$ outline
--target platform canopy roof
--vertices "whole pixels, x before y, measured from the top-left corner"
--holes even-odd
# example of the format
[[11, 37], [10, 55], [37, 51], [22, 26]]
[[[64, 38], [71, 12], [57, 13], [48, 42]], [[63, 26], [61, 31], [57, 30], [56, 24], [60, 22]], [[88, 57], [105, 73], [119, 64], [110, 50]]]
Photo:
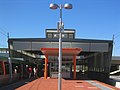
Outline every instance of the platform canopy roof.
[[[70, 56], [77, 55], [83, 50], [80, 48], [62, 48], [62, 55], [65, 56]], [[58, 56], [59, 54], [59, 48], [42, 48], [40, 49], [44, 55], [54, 56]]]

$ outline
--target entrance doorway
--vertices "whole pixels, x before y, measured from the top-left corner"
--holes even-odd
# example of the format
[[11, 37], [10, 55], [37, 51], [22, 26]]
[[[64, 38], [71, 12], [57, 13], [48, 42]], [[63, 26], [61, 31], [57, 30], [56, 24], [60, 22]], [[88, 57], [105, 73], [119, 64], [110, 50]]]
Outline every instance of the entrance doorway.
[[[72, 61], [73, 57], [69, 56], [63, 56], [62, 61], [62, 78], [72, 78], [71, 74], [72, 76], [72, 64], [73, 62]], [[48, 60], [49, 62], [50, 67], [49, 65], [49, 72], [50, 70], [49, 74], [51, 78], [57, 78], [58, 76], [58, 57], [56, 56], [49, 56], [48, 58], [50, 59]], [[68, 57], [69, 57], [69, 58], [68, 59]]]
[[[83, 50], [80, 48], [62, 48], [62, 62], [64, 62], [63, 65], [63, 67], [67, 68], [65, 66], [69, 67], [70, 64], [67, 64], [69, 62], [70, 63], [70, 61], [73, 62], [74, 68], [73, 78], [76, 79], [76, 56]], [[55, 71], [58, 71], [58, 56], [59, 52], [58, 54], [59, 49], [57, 48], [41, 48], [42, 53], [45, 55], [45, 61], [44, 76], [46, 80], [48, 75], [48, 69], [49, 71], [48, 66], [48, 62], [50, 62], [49, 59], [50, 61], [49, 57], [51, 56], [55, 56], [56, 57], [53, 61], [51, 58], [51, 62], [55, 62], [54, 63], [52, 66], [49, 66], [53, 68], [52, 69], [53, 72], [58, 73]], [[62, 75], [66, 76], [69, 75], [69, 78], [70, 76], [70, 72], [69, 73], [68, 75], [68, 72], [66, 70], [65, 73]], [[69, 72], [70, 70], [71, 71], [70, 67], [68, 70]], [[71, 57], [72, 57], [72, 59], [68, 59]], [[50, 67], [50, 72], [51, 72], [51, 68]], [[55, 66], [55, 68], [52, 67], [53, 66]], [[53, 63], [49, 64], [51, 65]], [[54, 74], [56, 75], [58, 74]]]

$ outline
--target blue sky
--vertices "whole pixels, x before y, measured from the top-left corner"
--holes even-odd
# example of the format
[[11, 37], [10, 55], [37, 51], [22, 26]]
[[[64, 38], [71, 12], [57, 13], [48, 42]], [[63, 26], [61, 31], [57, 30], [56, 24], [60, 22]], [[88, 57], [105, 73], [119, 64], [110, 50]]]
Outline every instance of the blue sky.
[[120, 0], [0, 0], [0, 43], [0, 47], [7, 47], [7, 38], [5, 35], [1, 34], [2, 33], [6, 34], [6, 32], [9, 32], [11, 38], [38, 38], [45, 37], [45, 29], [48, 28], [56, 28], [57, 26], [56, 24], [59, 20], [59, 10], [53, 10], [49, 9], [49, 4], [53, 2], [59, 4], [72, 3], [73, 5], [73, 9], [71, 10], [63, 10], [63, 19], [65, 26], [65, 28], [69, 28], [76, 29], [76, 37], [78, 38], [91, 39], [98, 39], [111, 40], [114, 33], [115, 35], [115, 50], [114, 55], [120, 55]]

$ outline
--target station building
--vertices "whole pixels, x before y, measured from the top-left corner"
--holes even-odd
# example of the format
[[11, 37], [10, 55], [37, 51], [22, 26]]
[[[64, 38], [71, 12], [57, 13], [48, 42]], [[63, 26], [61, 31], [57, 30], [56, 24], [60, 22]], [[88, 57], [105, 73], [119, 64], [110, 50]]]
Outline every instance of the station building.
[[[63, 33], [62, 31], [62, 76], [63, 78], [76, 79], [80, 79], [81, 77], [82, 76], [87, 77], [93, 79], [104, 80], [109, 78], [110, 69], [111, 65], [112, 53], [113, 41], [111, 40], [104, 40], [86, 39], [76, 38], [75, 35], [76, 31], [73, 29], [65, 29]], [[59, 39], [59, 34], [57, 30], [55, 29], [46, 29], [45, 32], [46, 37], [44, 38], [9, 38], [8, 43], [9, 43], [10, 53], [10, 57], [23, 58], [27, 61], [29, 62], [31, 61], [35, 63], [43, 63], [40, 65], [43, 65], [43, 75], [46, 79], [48, 77], [52, 78], [56, 78], [58, 73], [58, 57]], [[16, 52], [27, 54], [27, 55], [33, 57], [31, 58], [26, 58], [20, 55], [19, 53], [19, 56]]]

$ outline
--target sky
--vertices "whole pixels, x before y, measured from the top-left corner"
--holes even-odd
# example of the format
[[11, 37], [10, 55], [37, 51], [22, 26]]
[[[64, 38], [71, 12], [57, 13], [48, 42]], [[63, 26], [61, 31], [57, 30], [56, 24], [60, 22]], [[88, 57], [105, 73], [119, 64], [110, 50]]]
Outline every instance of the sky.
[[9, 32], [10, 36], [10, 38], [45, 38], [45, 29], [49, 29], [53, 28], [54, 30], [57, 26], [57, 22], [59, 21], [59, 9], [55, 10], [51, 10], [49, 7], [50, 3], [62, 4], [63, 5], [66, 3], [70, 3], [73, 5], [73, 9], [69, 10], [63, 9], [63, 16], [64, 28], [67, 29], [75, 29], [76, 31], [76, 38], [89, 39], [111, 40], [113, 39], [113, 33], [115, 37], [114, 42], [113, 55], [118, 56], [120, 56], [120, 0], [0, 0], [0, 47], [7, 47], [7, 32]]

